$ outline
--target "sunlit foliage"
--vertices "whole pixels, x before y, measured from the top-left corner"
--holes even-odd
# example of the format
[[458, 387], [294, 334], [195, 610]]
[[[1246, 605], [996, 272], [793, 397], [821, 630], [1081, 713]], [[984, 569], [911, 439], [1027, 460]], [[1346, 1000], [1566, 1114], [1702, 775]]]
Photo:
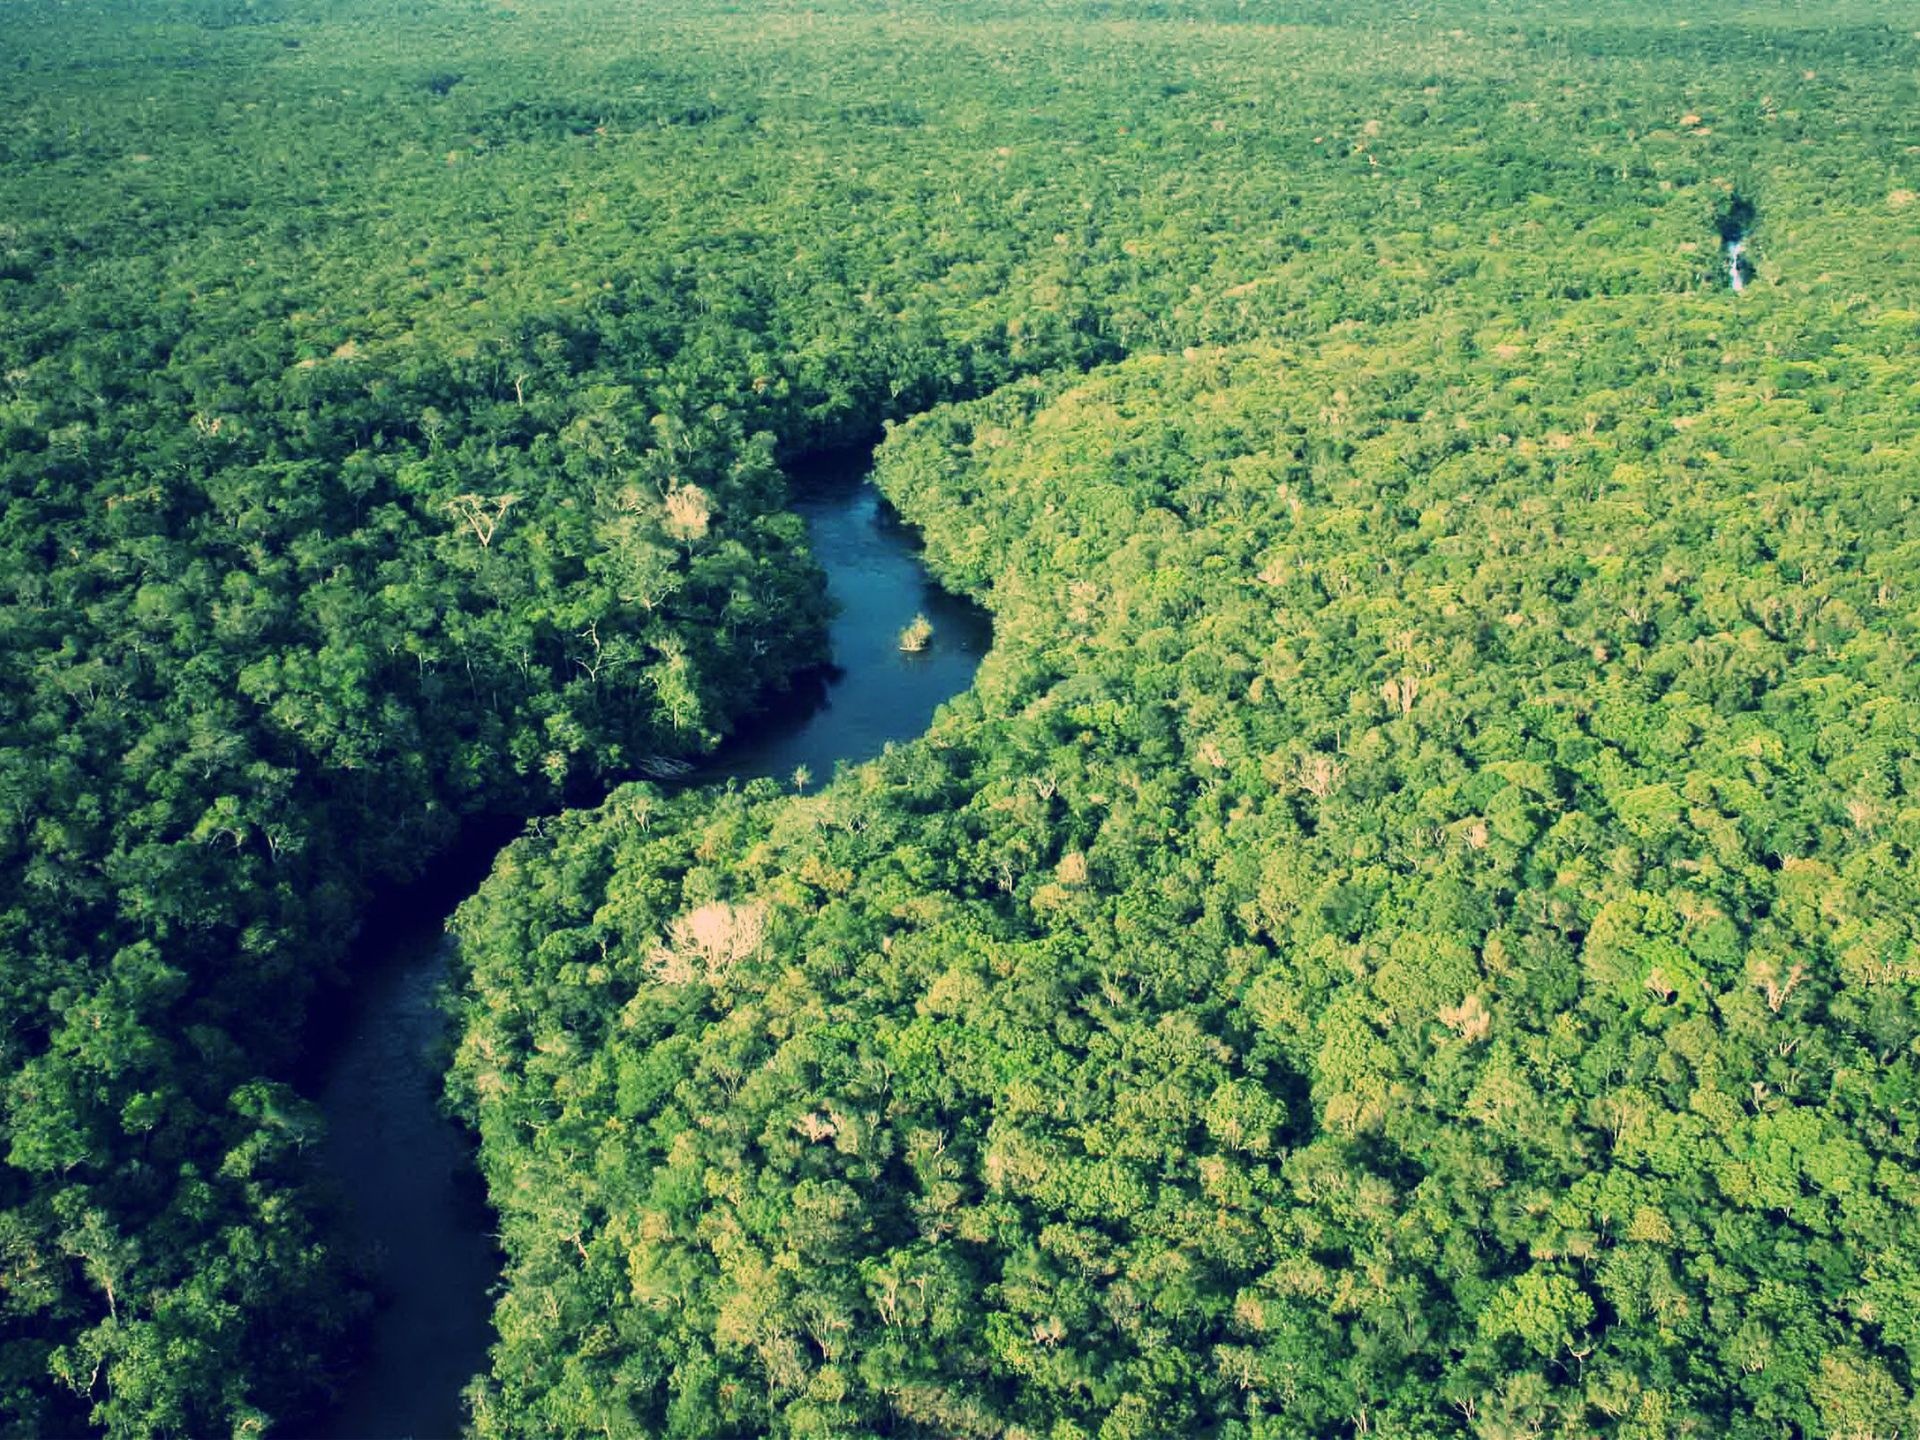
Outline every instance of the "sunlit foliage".
[[[775, 462], [921, 412], [883, 450], [881, 476], [945, 575], [994, 607], [996, 653], [928, 739], [806, 796], [618, 793], [515, 848], [463, 922], [469, 981], [457, 1077], [512, 1250], [493, 1376], [474, 1391], [482, 1433], [1078, 1435], [1905, 1433], [1913, 1428], [1914, 750], [1916, 87], [1914, 16], [1890, 0], [1796, 6], [1035, 0], [911, 4], [401, 0], [16, 1], [0, 12], [0, 1014], [0, 1421], [22, 1432], [258, 1433], [323, 1400], [361, 1305], [309, 1194], [316, 1116], [290, 1085], [307, 999], [339, 959], [371, 883], [413, 872], [474, 811], [547, 809], [722, 735], [765, 688], [818, 657], [823, 602]], [[1722, 240], [1748, 231], [1752, 284], [1729, 293]]]

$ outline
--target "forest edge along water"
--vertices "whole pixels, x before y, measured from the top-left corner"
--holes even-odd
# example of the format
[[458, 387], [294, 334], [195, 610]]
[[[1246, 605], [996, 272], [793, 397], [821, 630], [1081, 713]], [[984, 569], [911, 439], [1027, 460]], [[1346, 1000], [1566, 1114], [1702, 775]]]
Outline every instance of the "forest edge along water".
[[[451, 1032], [441, 996], [452, 959], [446, 919], [485, 877], [498, 850], [522, 828], [518, 820], [488, 816], [418, 881], [387, 897], [372, 909], [351, 965], [352, 985], [331, 1022], [320, 1020], [319, 1100], [329, 1127], [319, 1160], [350, 1219], [350, 1235], [379, 1295], [362, 1364], [344, 1385], [340, 1406], [324, 1421], [323, 1433], [341, 1437], [444, 1436], [462, 1428], [461, 1390], [483, 1368], [491, 1333], [491, 1293], [502, 1264], [468, 1134], [439, 1108]], [[680, 783], [703, 784], [758, 778], [825, 783], [839, 762], [857, 763], [924, 731], [940, 703], [967, 688], [991, 641], [991, 620], [980, 607], [940, 589], [920, 564], [917, 538], [880, 496], [870, 478], [871, 455], [863, 450], [815, 456], [789, 465], [793, 509], [803, 516], [837, 610], [830, 624], [832, 667], [806, 674]], [[931, 639], [918, 653], [901, 651], [898, 636], [918, 614], [931, 622]]]

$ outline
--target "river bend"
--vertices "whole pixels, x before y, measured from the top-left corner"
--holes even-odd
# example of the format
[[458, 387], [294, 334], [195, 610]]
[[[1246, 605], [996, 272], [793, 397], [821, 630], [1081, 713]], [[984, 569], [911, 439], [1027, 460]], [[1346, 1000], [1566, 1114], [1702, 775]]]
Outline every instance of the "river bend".
[[[348, 1382], [324, 1433], [359, 1440], [452, 1436], [464, 1425], [463, 1389], [486, 1365], [492, 1299], [502, 1265], [468, 1133], [440, 1112], [439, 1099], [452, 1036], [440, 996], [452, 961], [446, 919], [483, 878], [512, 828], [482, 826], [420, 882], [376, 908], [351, 962], [354, 985], [320, 1068], [319, 1100], [329, 1125], [320, 1163], [352, 1215], [352, 1241], [379, 1294], [364, 1362]], [[838, 611], [830, 626], [834, 669], [809, 676], [687, 778], [690, 784], [770, 776], [788, 782], [802, 766], [817, 785], [831, 778], [836, 763], [869, 760], [888, 743], [922, 734], [940, 703], [968, 687], [992, 636], [986, 612], [937, 588], [920, 563], [915, 538], [885, 504], [868, 477], [870, 457], [862, 453], [828, 457], [794, 467], [793, 508], [804, 517]], [[902, 653], [898, 635], [917, 613], [929, 617], [934, 635], [924, 652]]]

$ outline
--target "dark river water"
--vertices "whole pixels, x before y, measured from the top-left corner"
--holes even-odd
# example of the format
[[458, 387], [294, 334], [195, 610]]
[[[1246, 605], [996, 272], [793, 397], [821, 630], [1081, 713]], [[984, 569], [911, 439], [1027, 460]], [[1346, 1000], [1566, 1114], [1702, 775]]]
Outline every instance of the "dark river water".
[[[463, 1387], [486, 1366], [492, 1290], [502, 1266], [469, 1135], [437, 1108], [452, 1036], [438, 997], [451, 963], [448, 915], [484, 878], [495, 853], [517, 826], [483, 824], [425, 878], [375, 907], [352, 960], [353, 990], [329, 1030], [318, 1098], [330, 1127], [320, 1161], [352, 1214], [354, 1241], [379, 1293], [367, 1354], [321, 1434], [358, 1440], [453, 1436], [463, 1428]], [[831, 778], [836, 762], [858, 762], [925, 730], [939, 704], [968, 686], [992, 636], [986, 612], [937, 588], [920, 565], [914, 535], [893, 516], [867, 477], [868, 457], [864, 453], [816, 460], [795, 468], [793, 508], [805, 518], [839, 612], [830, 629], [835, 670], [806, 678], [688, 779], [692, 783], [764, 776], [786, 779], [804, 765], [818, 785]], [[897, 636], [918, 612], [933, 622], [933, 636], [925, 652], [902, 653]]]

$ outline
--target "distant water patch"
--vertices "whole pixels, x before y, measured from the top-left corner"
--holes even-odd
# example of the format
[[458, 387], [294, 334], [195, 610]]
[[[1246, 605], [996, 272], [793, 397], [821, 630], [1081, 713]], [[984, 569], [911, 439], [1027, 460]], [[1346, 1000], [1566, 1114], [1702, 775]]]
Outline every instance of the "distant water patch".
[[1737, 293], [1745, 290], [1754, 277], [1749, 237], [1757, 219], [1757, 210], [1751, 200], [1736, 193], [1731, 197], [1727, 206], [1716, 218], [1716, 227], [1719, 233], [1726, 262], [1730, 288]]

